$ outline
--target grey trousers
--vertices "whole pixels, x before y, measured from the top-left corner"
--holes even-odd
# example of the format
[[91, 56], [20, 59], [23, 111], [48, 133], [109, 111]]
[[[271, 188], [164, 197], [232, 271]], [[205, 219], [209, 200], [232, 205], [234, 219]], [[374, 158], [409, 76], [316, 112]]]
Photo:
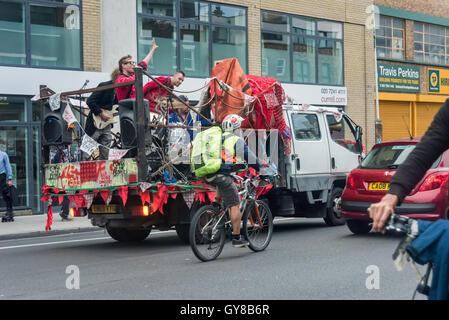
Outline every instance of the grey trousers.
[[[107, 127], [101, 130], [97, 129], [96, 130], [90, 137], [101, 145], [99, 148], [100, 158], [100, 160], [108, 160], [109, 151], [110, 150], [102, 146], [105, 146], [110, 147], [111, 142], [112, 140], [111, 129], [111, 125], [108, 125]], [[83, 153], [83, 160], [86, 161], [90, 158], [90, 155]]]

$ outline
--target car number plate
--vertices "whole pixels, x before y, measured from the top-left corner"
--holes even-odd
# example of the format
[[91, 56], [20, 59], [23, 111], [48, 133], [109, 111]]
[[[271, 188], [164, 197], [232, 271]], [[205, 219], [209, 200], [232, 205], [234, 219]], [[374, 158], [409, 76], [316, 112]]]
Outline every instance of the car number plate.
[[92, 205], [92, 213], [108, 213], [110, 214], [117, 213], [117, 205]]
[[389, 187], [389, 183], [387, 182], [373, 182], [369, 183], [369, 190], [376, 191], [387, 191]]

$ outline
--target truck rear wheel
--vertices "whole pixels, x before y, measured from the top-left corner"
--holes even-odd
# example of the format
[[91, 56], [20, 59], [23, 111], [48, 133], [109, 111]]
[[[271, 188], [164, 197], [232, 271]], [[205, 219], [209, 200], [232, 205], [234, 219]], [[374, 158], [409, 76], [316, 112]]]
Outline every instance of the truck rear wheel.
[[150, 233], [151, 229], [140, 229], [142, 230], [136, 229], [116, 228], [107, 226], [106, 229], [109, 235], [115, 240], [121, 242], [138, 242], [142, 241], [146, 239]]
[[182, 240], [185, 244], [189, 244], [190, 243], [189, 238], [189, 234], [190, 224], [178, 224], [174, 227], [176, 228], [176, 232], [180, 240]]
[[341, 212], [341, 198], [343, 191], [343, 189], [339, 187], [333, 187], [332, 191], [328, 200], [326, 217], [324, 217], [324, 220], [328, 226], [335, 226], [344, 225], [346, 220], [342, 217]]

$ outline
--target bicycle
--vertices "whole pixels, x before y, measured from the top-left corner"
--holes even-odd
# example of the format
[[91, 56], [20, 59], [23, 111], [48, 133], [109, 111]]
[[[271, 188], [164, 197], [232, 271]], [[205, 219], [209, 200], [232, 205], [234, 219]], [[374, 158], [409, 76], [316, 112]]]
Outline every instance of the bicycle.
[[[198, 259], [204, 262], [214, 260], [221, 254], [227, 238], [231, 239], [232, 227], [230, 216], [229, 209], [217, 208], [212, 205], [207, 205], [200, 208], [194, 215], [191, 221], [189, 233], [189, 240], [193, 252]], [[242, 235], [248, 240], [250, 249], [255, 252], [263, 251], [269, 244], [271, 240], [273, 231], [273, 217], [268, 205], [261, 200], [257, 200], [256, 189], [258, 180], [256, 175], [241, 177], [233, 173], [232, 176], [237, 183], [238, 181], [239, 196], [241, 196], [240, 207], [242, 213]], [[265, 178], [260, 177], [259, 181], [264, 181], [269, 182]]]
[[412, 230], [412, 225], [415, 220], [402, 215], [392, 214], [389, 219], [385, 227], [385, 230], [391, 232], [404, 236], [395, 250], [392, 257], [397, 270], [400, 271], [404, 268], [404, 259], [412, 262], [412, 265], [420, 279], [413, 295], [412, 300], [414, 300], [417, 292], [428, 297], [429, 295], [430, 288], [429, 283], [430, 276], [433, 269], [433, 263], [428, 263], [426, 271], [424, 276], [420, 273], [411, 257], [407, 254], [407, 248], [417, 237]]

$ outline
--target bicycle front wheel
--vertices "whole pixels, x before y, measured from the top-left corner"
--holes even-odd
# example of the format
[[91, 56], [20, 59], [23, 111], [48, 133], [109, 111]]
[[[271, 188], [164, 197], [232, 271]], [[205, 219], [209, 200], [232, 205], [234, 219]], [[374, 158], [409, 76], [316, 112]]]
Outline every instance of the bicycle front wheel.
[[[216, 209], [212, 205], [207, 205], [200, 208], [194, 215], [190, 224], [189, 237], [191, 247], [193, 252], [197, 258], [204, 262], [216, 259], [220, 254], [224, 246], [226, 234], [224, 228], [224, 219], [225, 217], [220, 216]], [[219, 226], [219, 221], [222, 226]], [[220, 220], [221, 217], [223, 221]]]
[[258, 200], [253, 203], [249, 205], [242, 218], [243, 224], [243, 231], [244, 235], [248, 241], [250, 249], [256, 252], [264, 250], [269, 244], [271, 240], [273, 231], [273, 217], [271, 211], [266, 203], [262, 201]]

